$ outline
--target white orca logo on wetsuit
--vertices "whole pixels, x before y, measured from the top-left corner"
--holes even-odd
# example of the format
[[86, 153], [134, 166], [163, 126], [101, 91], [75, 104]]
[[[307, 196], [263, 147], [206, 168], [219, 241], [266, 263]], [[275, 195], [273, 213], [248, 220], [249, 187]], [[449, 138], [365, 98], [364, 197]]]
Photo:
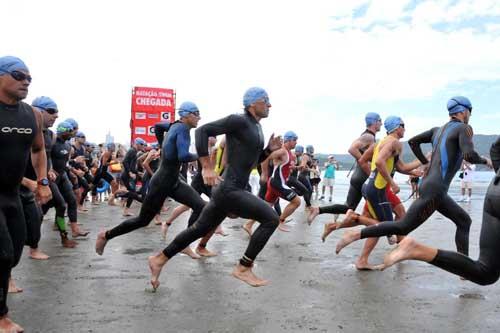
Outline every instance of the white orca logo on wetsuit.
[[11, 133], [15, 132], [19, 134], [32, 134], [33, 130], [30, 128], [26, 128], [8, 127], [6, 126], [1, 129], [2, 133]]

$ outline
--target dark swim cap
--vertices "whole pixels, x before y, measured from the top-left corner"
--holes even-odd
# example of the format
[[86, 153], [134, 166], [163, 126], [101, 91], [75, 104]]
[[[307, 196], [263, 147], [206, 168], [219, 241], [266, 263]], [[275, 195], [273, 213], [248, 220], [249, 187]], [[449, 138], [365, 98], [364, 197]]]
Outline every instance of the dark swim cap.
[[449, 115], [466, 111], [466, 109], [469, 109], [469, 111], [472, 111], [472, 106], [470, 101], [468, 98], [461, 96], [457, 96], [450, 99], [447, 104], [447, 108], [449, 113]]
[[307, 145], [306, 148], [306, 152], [309, 154], [313, 154], [314, 152], [314, 147], [311, 145]]
[[72, 118], [69, 118], [64, 121], [67, 122], [71, 124], [73, 128], [74, 131], [76, 129], [79, 128], [79, 126], [77, 122], [77, 121]]
[[304, 151], [304, 147], [300, 145], [296, 145], [294, 150], [295, 150], [296, 153], [303, 153]]
[[495, 172], [497, 172], [500, 166], [500, 135], [495, 142], [492, 145], [490, 149], [490, 155]]
[[71, 132], [73, 131], [73, 127], [69, 122], [65, 121], [64, 121], [60, 123], [59, 123], [56, 129], [56, 133], [59, 135], [60, 134]]

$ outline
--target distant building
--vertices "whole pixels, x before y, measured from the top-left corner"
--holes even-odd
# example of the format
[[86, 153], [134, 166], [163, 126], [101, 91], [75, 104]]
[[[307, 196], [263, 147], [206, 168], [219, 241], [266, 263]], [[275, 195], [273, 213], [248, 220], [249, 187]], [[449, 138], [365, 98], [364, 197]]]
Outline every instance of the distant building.
[[112, 136], [110, 130], [106, 135], [105, 143], [107, 144], [110, 143], [114, 143], [114, 136]]

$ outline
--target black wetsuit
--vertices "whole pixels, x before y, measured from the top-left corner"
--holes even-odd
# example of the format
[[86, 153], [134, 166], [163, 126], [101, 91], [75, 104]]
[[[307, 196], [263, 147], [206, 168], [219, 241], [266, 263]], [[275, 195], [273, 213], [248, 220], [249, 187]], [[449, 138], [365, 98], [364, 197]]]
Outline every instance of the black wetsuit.
[[114, 177], [108, 172], [108, 168], [112, 159], [112, 154], [110, 154], [108, 159], [105, 162], [101, 156], [101, 161], [100, 165], [95, 174], [95, 176], [93, 182], [92, 196], [96, 196], [97, 194], [97, 189], [100, 185], [100, 181], [103, 180], [109, 183], [110, 184], [114, 181]]
[[[45, 204], [41, 206], [42, 211], [42, 215], [45, 215], [50, 208], [54, 207], [56, 212], [55, 217], [55, 223], [58, 229], [61, 234], [66, 234], [66, 228], [64, 218], [66, 210], [66, 203], [58, 188], [56, 181], [50, 181], [49, 185], [52, 195], [52, 199]], [[52, 170], [52, 148], [55, 142], [54, 137], [54, 133], [49, 129], [44, 129], [43, 131], [45, 146], [47, 157], [47, 170]]]
[[[81, 156], [85, 158], [88, 157], [84, 146], [83, 145], [79, 148], [73, 144], [73, 153], [69, 162], [70, 167], [86, 172], [83, 176], [79, 176], [75, 174], [74, 177], [76, 177], [76, 182], [73, 183], [75, 189], [82, 188], [82, 191], [79, 204], [83, 206], [85, 199], [90, 191], [89, 179], [92, 180], [89, 172], [84, 168], [86, 167], [85, 163], [76, 162], [75, 159]], [[69, 172], [67, 176], [72, 176]]]
[[167, 196], [172, 198], [180, 203], [192, 208], [193, 212], [189, 220], [188, 225], [193, 224], [203, 208], [205, 203], [194, 189], [179, 179], [179, 172], [181, 163], [193, 161], [197, 159], [197, 155], [189, 153], [190, 138], [188, 126], [180, 122], [175, 122], [170, 127], [164, 140], [164, 144], [162, 148], [162, 157], [160, 167], [153, 176], [150, 182], [148, 193], [144, 199], [139, 216], [129, 219], [125, 221], [116, 227], [106, 232], [106, 239], [110, 239], [130, 232], [139, 228], [147, 226], [150, 222], [160, 211]]
[[[358, 163], [356, 161], [356, 165], [350, 180], [350, 185], [347, 196], [346, 201], [343, 205], [341, 204], [335, 204], [319, 208], [319, 214], [344, 214], [350, 209], [355, 210], [362, 198], [362, 189], [363, 185], [366, 181], [368, 179], [369, 175], [365, 173]], [[375, 141], [376, 134], [367, 129], [360, 135], [368, 134], [373, 135]], [[358, 151], [362, 154], [369, 148], [367, 147]]]
[[[260, 176], [259, 178], [259, 183], [260, 187], [259, 188], [258, 197], [262, 199], [263, 200], [265, 200], [265, 196], [267, 191], [267, 180], [264, 182], [262, 182]], [[281, 216], [282, 212], [279, 200], [277, 200], [273, 207], [278, 215]], [[274, 169], [272, 161], [270, 159], [268, 167], [268, 175], [272, 175]], [[257, 168], [259, 175], [259, 177], [262, 173], [261, 165], [259, 164]]]
[[[69, 179], [67, 174], [69, 157], [71, 147], [69, 143], [58, 136], [51, 150], [51, 161], [53, 170], [57, 173], [57, 177], [55, 183], [67, 206], [67, 213], [70, 223], [77, 223], [77, 206], [76, 199], [71, 181]], [[56, 208], [56, 216], [64, 216], [64, 212], [57, 212], [57, 206]]]
[[156, 136], [159, 146], [162, 148], [165, 135], [166, 131], [167, 133], [171, 125], [171, 123], [169, 122], [159, 122], [154, 125], [155, 136]]
[[[311, 196], [308, 196], [308, 188], [297, 178], [299, 178], [299, 174], [298, 169], [294, 168], [291, 172], [290, 175], [287, 180], [286, 185], [294, 189], [295, 192], [300, 196], [304, 197], [305, 203], [306, 201], [306, 207], [309, 201], [309, 207], [310, 205], [310, 200]], [[296, 156], [296, 165], [300, 165], [301, 156]], [[271, 173], [269, 174], [272, 174], [272, 170]]]
[[256, 165], [264, 160], [270, 153], [267, 149], [263, 151], [264, 141], [264, 136], [260, 125], [250, 113], [237, 115], [235, 114], [204, 125], [196, 130], [196, 147], [200, 156], [208, 156], [208, 137], [226, 134], [226, 144], [228, 163], [222, 176], [224, 180], [217, 186], [213, 188], [211, 201], [206, 205], [197, 221], [190, 227], [179, 234], [163, 251], [164, 255], [171, 258], [195, 240], [202, 237], [217, 227], [225, 218], [230, 213], [246, 219], [253, 219], [259, 221], [260, 225], [252, 235], [247, 249], [240, 263], [250, 267], [257, 254], [262, 250], [279, 223], [279, 217], [273, 209], [263, 200], [244, 190], [247, 186], [251, 171]]
[[161, 159], [161, 156], [150, 161], [149, 165], [153, 173], [151, 176], [147, 170], [144, 174], [142, 181], [141, 194], [143, 199], [145, 197], [149, 190], [149, 185], [152, 177], [159, 167]]
[[202, 175], [202, 167], [200, 162], [198, 160], [197, 165], [197, 169], [195, 175], [192, 177], [191, 182], [191, 187], [193, 187], [200, 195], [204, 194], [210, 198], [212, 194], [212, 187], [205, 184], [204, 183]]
[[461, 165], [463, 159], [475, 164], [485, 164], [486, 160], [479, 156], [474, 150], [472, 140], [473, 132], [471, 127], [454, 118], [440, 128], [434, 128], [409, 139], [409, 145], [419, 160], [424, 164], [428, 163], [420, 147], [421, 143], [432, 143], [433, 147], [431, 162], [428, 173], [422, 180], [419, 198], [415, 200], [409, 208], [404, 218], [396, 222], [385, 222], [365, 228], [361, 232], [361, 238], [378, 237], [390, 235], [406, 235], [415, 229], [428, 219], [436, 210], [454, 222], [457, 228], [455, 236], [457, 251], [467, 255], [469, 246], [469, 232], [471, 220], [468, 214], [447, 194], [451, 181]]
[[[307, 191], [302, 194], [307, 208], [311, 206], [311, 199], [313, 191], [313, 188], [310, 181], [310, 171], [309, 170], [305, 171], [300, 171], [298, 177], [299, 182], [303, 184]], [[309, 154], [305, 154], [309, 157], [308, 163], [307, 161], [306, 166], [308, 168], [312, 168], [313, 164], [312, 160], [313, 156]]]
[[[134, 199], [135, 200], [142, 203], [143, 199], [142, 197], [136, 190], [136, 185], [138, 177], [137, 162], [137, 150], [132, 146], [127, 152], [122, 163], [123, 165], [123, 170], [121, 174], [121, 179], [126, 188], [128, 192], [121, 197], [127, 197], [126, 206], [129, 209]], [[130, 177], [130, 173], [135, 174], [135, 179]]]
[[486, 285], [495, 283], [500, 278], [500, 203], [500, 168], [490, 184], [486, 193], [483, 209], [483, 214], [479, 245], [479, 257], [476, 262], [463, 254], [439, 249], [437, 255], [430, 263], [445, 270], [463, 277], [468, 280], [481, 285]]
[[[29, 246], [33, 249], [38, 248], [38, 244], [40, 240], [41, 236], [40, 230], [42, 221], [42, 214], [40, 206], [36, 202], [34, 193], [28, 188], [22, 185], [21, 184], [20, 191], [20, 196], [23, 208], [26, 224], [26, 240], [25, 244]], [[24, 177], [29, 179], [35, 181], [37, 180], [37, 176], [32, 164], [31, 155], [29, 160]]]
[[21, 257], [26, 235], [26, 225], [19, 193], [20, 185], [25, 172], [32, 146], [37, 133], [37, 125], [35, 116], [31, 107], [25, 103], [21, 102], [16, 105], [7, 105], [0, 102], [0, 158], [1, 162], [0, 167], [0, 317], [8, 314], [7, 298], [9, 279], [12, 268], [16, 266]]

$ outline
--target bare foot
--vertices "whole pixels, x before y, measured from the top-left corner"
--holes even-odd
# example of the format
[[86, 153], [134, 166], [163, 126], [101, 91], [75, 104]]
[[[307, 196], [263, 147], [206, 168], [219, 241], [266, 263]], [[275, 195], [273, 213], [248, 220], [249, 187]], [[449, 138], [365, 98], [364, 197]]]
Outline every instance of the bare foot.
[[269, 281], [258, 278], [252, 271], [253, 270], [249, 267], [242, 266], [241, 264], [237, 264], [232, 273], [232, 276], [254, 287], [258, 287], [268, 285]]
[[307, 218], [307, 222], [310, 226], [311, 225], [317, 215], [319, 215], [319, 207], [313, 205], [309, 211], [309, 213]]
[[148, 262], [151, 273], [151, 278], [150, 282], [153, 288], [153, 292], [155, 292], [157, 288], [158, 288], [160, 284], [159, 279], [160, 274], [163, 267], [166, 263], [169, 260], [162, 254], [164, 253], [160, 253], [159, 255], [153, 256], [148, 257]]
[[398, 241], [398, 239], [396, 235], [390, 235], [392, 236], [387, 236], [388, 243], [389, 245], [393, 245], [397, 243]]
[[183, 250], [180, 252], [187, 255], [193, 259], [200, 259], [200, 256], [197, 254], [188, 246]]
[[161, 231], [162, 237], [165, 241], [166, 237], [170, 224], [168, 224], [165, 222], [163, 222], [161, 227]]
[[228, 236], [228, 235], [223, 229], [221, 225], [219, 225], [214, 233], [224, 237]]
[[250, 237], [251, 237], [252, 233], [252, 228], [253, 224], [250, 220], [249, 222], [245, 223], [242, 228], [247, 232]]
[[343, 235], [341, 239], [337, 244], [336, 249], [336, 254], [339, 254], [342, 249], [351, 243], [355, 241], [360, 239], [360, 233], [359, 231], [355, 231], [347, 230]]
[[197, 254], [203, 257], [212, 257], [217, 256], [217, 253], [213, 252], [210, 251], [205, 248], [207, 247], [201, 246], [197, 246], [196, 250], [195, 250]]
[[49, 256], [41, 251], [37, 248], [33, 249], [34, 248], [30, 248], [30, 252], [29, 254], [30, 258], [38, 260], [45, 260], [49, 259]]
[[384, 260], [384, 269], [393, 265], [399, 262], [412, 258], [412, 251], [415, 247], [417, 243], [413, 238], [409, 237], [405, 237], [398, 245], [397, 247], [385, 255]]
[[106, 235], [105, 237], [106, 232], [103, 230], [98, 233], [95, 246], [96, 253], [99, 255], [102, 255], [107, 242]]
[[374, 265], [369, 264], [367, 261], [357, 260], [355, 264], [356, 270], [367, 271], [381, 270], [385, 267], [384, 264]]
[[79, 230], [72, 232], [72, 238], [80, 238], [78, 237], [84, 238], [88, 236], [90, 232], [88, 231], [84, 231]]
[[0, 316], [0, 332], [3, 333], [17, 333], [24, 332], [24, 329], [9, 318], [8, 315], [3, 315], [5, 316]]
[[162, 225], [162, 220], [161, 222], [160, 216], [161, 215], [157, 214], [154, 219], [155, 222], [153, 223], [156, 225]]
[[134, 215], [128, 210], [124, 210], [123, 215], [125, 217], [129, 217]]
[[14, 279], [10, 278], [9, 279], [8, 293], [19, 293], [23, 292], [23, 290], [22, 288], [18, 288], [15, 283]]
[[281, 231], [286, 232], [290, 232], [290, 228], [287, 226], [286, 226], [284, 221], [282, 222], [280, 222], [278, 226], [278, 229]]
[[358, 215], [354, 210], [350, 209], [346, 212], [346, 215], [343, 221], [342, 222], [343, 224], [347, 224], [350, 223], [355, 220], [358, 216]]
[[113, 195], [111, 195], [108, 200], [108, 205], [112, 206], [116, 206], [115, 200]]
[[324, 231], [321, 237], [323, 243], [324, 242], [325, 242], [329, 234], [334, 231], [337, 230], [338, 226], [339, 225], [335, 222], [331, 223], [328, 223], [324, 225]]
[[82, 206], [78, 207], [78, 212], [83, 213], [87, 213], [88, 211], [88, 209]]
[[67, 234], [62, 234], [61, 237], [61, 242], [63, 247], [66, 248], [74, 248], [77, 246], [77, 242], [73, 240], [69, 240], [67, 236]]

